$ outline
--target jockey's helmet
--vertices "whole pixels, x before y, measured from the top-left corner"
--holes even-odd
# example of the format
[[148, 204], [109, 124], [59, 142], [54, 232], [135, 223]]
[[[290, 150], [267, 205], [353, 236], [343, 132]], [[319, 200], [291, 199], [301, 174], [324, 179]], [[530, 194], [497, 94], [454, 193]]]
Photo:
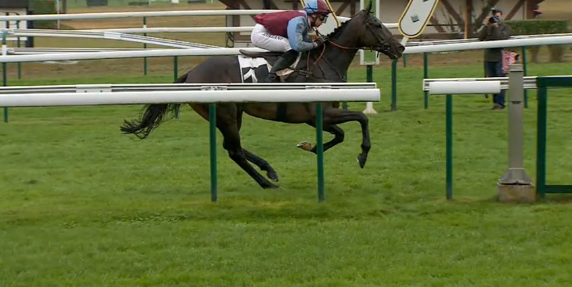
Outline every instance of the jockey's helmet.
[[319, 13], [317, 14], [327, 15], [332, 12], [329, 8], [327, 4], [322, 0], [308, 0], [305, 6], [305, 10], [308, 15]]

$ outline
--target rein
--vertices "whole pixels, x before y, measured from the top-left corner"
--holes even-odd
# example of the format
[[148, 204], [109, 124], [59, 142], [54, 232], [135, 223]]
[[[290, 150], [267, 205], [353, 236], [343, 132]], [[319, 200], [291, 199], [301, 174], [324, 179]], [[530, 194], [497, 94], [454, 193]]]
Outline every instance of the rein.
[[[347, 47], [336, 43], [331, 40], [327, 40], [322, 46], [322, 50], [320, 54], [316, 59], [312, 65], [310, 65], [310, 59], [311, 51], [308, 52], [307, 59], [306, 69], [305, 73], [307, 78], [309, 78], [311, 74], [311, 67], [316, 66], [320, 67], [318, 63], [323, 56], [325, 52], [326, 48], [326, 42], [337, 48], [344, 50], [359, 50], [365, 47]], [[372, 46], [368, 47], [371, 51], [375, 50], [377, 51], [382, 50], [386, 51], [390, 49], [389, 45], [378, 35], [374, 33], [370, 26], [372, 25], [367, 21], [370, 19], [366, 19], [366, 22], [365, 22], [367, 30], [374, 36], [379, 43], [383, 43], [382, 46]], [[324, 57], [324, 61], [335, 71], [339, 78], [345, 81], [345, 77], [341, 75], [337, 69], [333, 66], [331, 62]], [[315, 31], [319, 34], [317, 30]]]

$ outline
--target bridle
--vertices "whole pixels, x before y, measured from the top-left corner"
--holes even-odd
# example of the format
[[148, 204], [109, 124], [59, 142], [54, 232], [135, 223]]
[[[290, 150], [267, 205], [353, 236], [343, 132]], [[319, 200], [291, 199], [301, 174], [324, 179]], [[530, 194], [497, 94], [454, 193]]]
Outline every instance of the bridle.
[[[374, 50], [378, 52], [388, 52], [391, 47], [377, 34], [373, 30], [372, 25], [369, 20], [374, 17], [370, 17], [365, 20], [366, 28], [375, 38], [377, 41], [377, 43], [382, 43], [381, 46], [359, 47], [347, 47], [336, 43], [329, 39], [322, 45], [322, 50], [320, 54], [316, 59], [312, 65], [310, 65], [310, 53], [308, 53], [307, 59], [306, 72], [305, 70], [306, 77], [309, 77], [311, 73], [311, 66], [317, 65], [324, 54], [326, 47], [326, 42], [334, 46], [343, 50], [358, 50], [364, 48], [369, 48], [371, 52]], [[341, 75], [330, 62], [330, 61], [325, 58], [324, 57], [324, 61], [335, 71], [339, 78], [345, 81], [345, 76]], [[316, 31], [319, 36], [318, 29]]]
[[387, 52], [390, 50], [390, 45], [383, 40], [378, 34], [374, 33], [373, 28], [372, 30], [372, 25], [369, 20], [373, 18], [374, 17], [370, 17], [365, 20], [366, 28], [366, 30], [370, 32], [374, 37], [377, 41], [377, 43], [382, 43], [381, 46], [359, 47], [347, 47], [340, 45], [336, 43], [331, 40], [328, 40], [327, 43], [329, 43], [338, 48], [346, 50], [358, 50], [364, 48], [369, 48], [370, 51]]

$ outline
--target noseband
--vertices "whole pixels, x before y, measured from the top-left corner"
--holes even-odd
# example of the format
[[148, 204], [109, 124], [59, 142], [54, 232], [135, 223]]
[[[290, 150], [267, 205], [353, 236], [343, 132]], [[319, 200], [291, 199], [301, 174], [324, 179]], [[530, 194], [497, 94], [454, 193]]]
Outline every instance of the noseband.
[[[347, 47], [340, 45], [336, 43], [331, 40], [327, 40], [322, 46], [322, 50], [320, 54], [312, 65], [310, 65], [310, 56], [311, 52], [308, 53], [307, 62], [307, 70], [303, 72], [307, 78], [311, 75], [311, 66], [316, 66], [324, 54], [326, 48], [325, 43], [329, 43], [338, 48], [345, 50], [359, 50], [365, 47]], [[368, 21], [373, 17], [369, 17], [371, 18], [366, 19], [366, 28], [369, 32], [373, 34], [378, 43], [382, 43], [381, 46], [376, 46], [366, 47], [373, 51], [374, 50], [378, 52], [382, 52], [387, 53], [390, 49], [390, 45], [386, 43], [382, 38], [373, 31], [372, 24]], [[348, 79], [343, 75], [324, 57], [324, 61], [333, 69], [341, 80], [345, 82]], [[315, 31], [319, 34], [318, 30]]]

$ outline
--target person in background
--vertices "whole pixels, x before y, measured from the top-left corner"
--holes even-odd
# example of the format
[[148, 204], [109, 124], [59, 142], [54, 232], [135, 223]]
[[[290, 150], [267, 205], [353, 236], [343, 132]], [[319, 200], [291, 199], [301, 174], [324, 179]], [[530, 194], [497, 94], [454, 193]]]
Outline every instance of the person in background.
[[540, 18], [543, 13], [542, 13], [538, 4], [535, 7], [534, 11], [533, 9], [533, 18]]
[[[511, 34], [511, 30], [509, 26], [505, 24], [502, 18], [502, 11], [498, 9], [494, 8], [491, 11], [491, 16], [486, 19], [484, 23], [484, 27], [479, 31], [478, 37], [479, 41], [486, 41], [505, 40], [510, 38]], [[484, 50], [484, 64], [486, 77], [501, 77], [505, 76], [503, 69], [503, 56], [504, 48], [489, 48]], [[498, 94], [493, 94], [493, 104], [494, 102], [493, 110], [504, 109], [505, 107], [505, 91], [503, 90]]]

